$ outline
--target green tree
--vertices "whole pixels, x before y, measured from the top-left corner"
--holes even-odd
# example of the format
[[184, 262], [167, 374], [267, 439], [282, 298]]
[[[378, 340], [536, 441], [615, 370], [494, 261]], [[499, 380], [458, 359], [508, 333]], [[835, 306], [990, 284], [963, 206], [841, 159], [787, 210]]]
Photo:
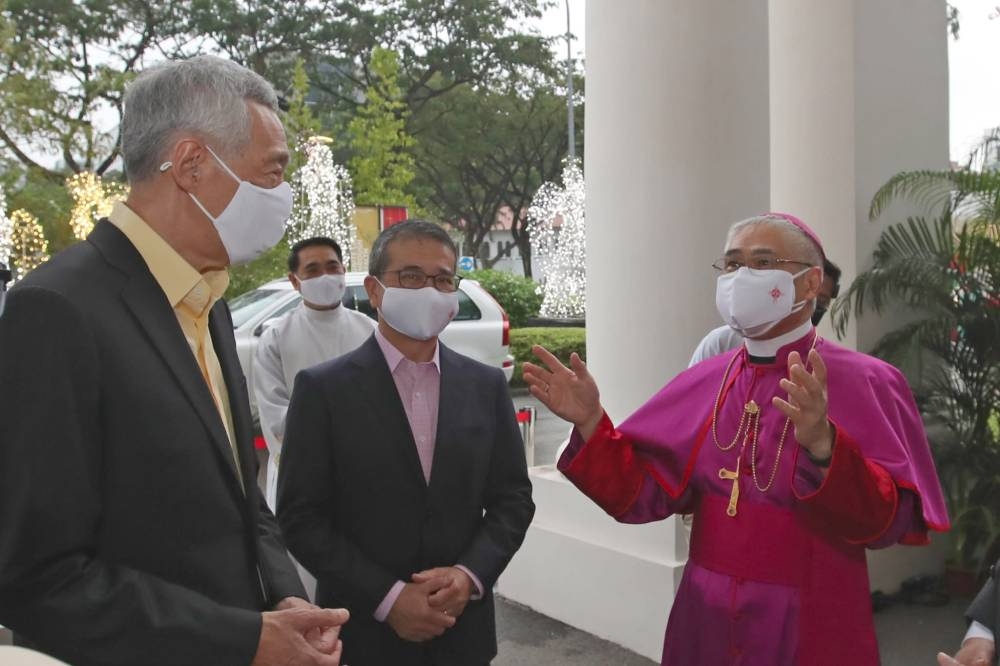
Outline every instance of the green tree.
[[413, 138], [406, 132], [407, 107], [402, 100], [398, 79], [398, 56], [390, 50], [377, 48], [372, 53], [370, 67], [374, 76], [365, 93], [365, 103], [357, 111], [348, 128], [353, 156], [349, 163], [352, 174], [356, 200], [368, 204], [404, 204], [412, 206], [414, 202], [407, 189], [414, 178]]
[[320, 134], [322, 127], [320, 121], [313, 115], [309, 101], [310, 85], [303, 58], [299, 58], [296, 62], [292, 80], [291, 92], [287, 99], [288, 109], [283, 118], [289, 147], [292, 157], [288, 167], [290, 173], [302, 166], [306, 161], [307, 157], [302, 145], [312, 136]]
[[[457, 228], [463, 235], [464, 252], [475, 255], [486, 237], [495, 229], [501, 212], [508, 209], [512, 216], [511, 232], [521, 255], [525, 275], [532, 276], [530, 239], [527, 230], [526, 212], [535, 193], [542, 183], [555, 180], [562, 171], [562, 160], [567, 155], [566, 103], [553, 82], [545, 77], [513, 83], [501, 89], [480, 88], [464, 85], [428, 102], [413, 123], [417, 138], [417, 186], [434, 214]], [[578, 107], [576, 130], [580, 137], [583, 132], [583, 109]], [[488, 269], [504, 255], [499, 254], [483, 259]]]
[[524, 71], [551, 70], [552, 56], [547, 38], [515, 28], [539, 17], [548, 0], [451, 0], [447, 3], [415, 0], [343, 0], [338, 2], [328, 18], [332, 33], [326, 42], [323, 57], [314, 61], [317, 71], [311, 74], [315, 85], [339, 111], [352, 114], [365, 90], [378, 80], [379, 74], [372, 65], [374, 51], [381, 47], [399, 54], [402, 100], [414, 114], [427, 102], [465, 84], [494, 83]]
[[[90, 171], [103, 175], [118, 158], [118, 124], [125, 85], [148, 55], [181, 32], [176, 16], [182, 15], [183, 2], [173, 0], [151, 3], [140, 0], [90, 0], [82, 2], [37, 2], [33, 0], [8, 0], [0, 6], [0, 65], [4, 75], [0, 80], [0, 143], [7, 154], [35, 172], [60, 182], [67, 173]], [[32, 156], [41, 153], [60, 157], [63, 166], [56, 168], [40, 163]]]

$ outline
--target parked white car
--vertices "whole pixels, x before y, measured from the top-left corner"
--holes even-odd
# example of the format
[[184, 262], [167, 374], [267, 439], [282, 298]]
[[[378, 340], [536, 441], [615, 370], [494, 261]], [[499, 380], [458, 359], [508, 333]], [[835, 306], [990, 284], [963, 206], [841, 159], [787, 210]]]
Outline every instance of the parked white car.
[[[486, 364], [501, 368], [509, 382], [513, 374], [514, 358], [509, 352], [509, 320], [507, 314], [492, 296], [476, 281], [464, 278], [459, 285], [459, 312], [439, 337], [449, 348]], [[249, 386], [253, 386], [253, 360], [258, 340], [271, 321], [300, 305], [301, 297], [285, 277], [267, 283], [230, 301], [229, 306], [231, 310], [239, 359]], [[370, 304], [363, 283], [366, 273], [347, 273], [346, 278], [346, 290], [343, 305], [377, 319], [376, 313]], [[251, 407], [256, 415], [256, 403], [251, 389]]]

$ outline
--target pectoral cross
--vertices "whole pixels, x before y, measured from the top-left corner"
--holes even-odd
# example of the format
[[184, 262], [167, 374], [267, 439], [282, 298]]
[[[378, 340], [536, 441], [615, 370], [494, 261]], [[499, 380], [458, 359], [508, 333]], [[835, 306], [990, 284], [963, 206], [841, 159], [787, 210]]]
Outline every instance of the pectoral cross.
[[740, 492], [739, 485], [739, 474], [740, 464], [738, 458], [735, 472], [720, 467], [719, 474], [719, 478], [725, 480], [732, 480], [733, 482], [729, 503], [726, 512], [729, 517], [735, 517], [737, 514], [737, 507]]

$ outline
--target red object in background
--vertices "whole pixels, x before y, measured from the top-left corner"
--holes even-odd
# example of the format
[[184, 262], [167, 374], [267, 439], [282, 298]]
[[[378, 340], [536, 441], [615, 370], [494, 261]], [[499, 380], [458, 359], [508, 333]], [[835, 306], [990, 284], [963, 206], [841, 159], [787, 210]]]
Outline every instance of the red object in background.
[[258, 436], [254, 438], [254, 445], [255, 449], [261, 450], [262, 449], [266, 449], [266, 442], [263, 436]]
[[531, 417], [531, 413], [529, 410], [521, 409], [516, 414], [516, 418], [518, 423], [526, 423], [530, 422]]
[[408, 219], [408, 209], [404, 206], [379, 206], [381, 231]]

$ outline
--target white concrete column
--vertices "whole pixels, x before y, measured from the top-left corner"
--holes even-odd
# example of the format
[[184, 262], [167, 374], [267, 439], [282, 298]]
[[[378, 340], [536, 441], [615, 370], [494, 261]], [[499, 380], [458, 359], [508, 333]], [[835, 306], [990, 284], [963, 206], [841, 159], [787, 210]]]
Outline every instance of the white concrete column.
[[588, 361], [610, 415], [616, 422], [629, 414], [685, 366], [702, 334], [721, 323], [714, 307], [715, 275], [710, 263], [722, 254], [724, 232], [732, 221], [767, 208], [769, 197], [767, 3], [763, 0], [737, 2], [634, 0], [625, 3], [591, 0], [587, 6], [586, 162], [588, 242]]
[[[873, 194], [893, 175], [903, 170], [948, 168], [948, 88], [945, 4], [942, 0], [857, 0], [831, 3], [820, 0], [770, 0], [771, 208], [793, 212], [807, 221], [823, 239], [828, 256], [844, 269], [844, 290], [860, 271], [870, 267], [873, 248], [889, 222], [901, 222], [908, 207], [899, 204], [878, 223], [869, 222], [868, 211]], [[894, 592], [905, 578], [918, 573], [937, 573], [943, 561], [946, 541], [940, 537], [931, 548], [896, 547], [869, 553], [871, 588]], [[898, 326], [901, 320], [893, 314], [855, 319], [841, 343], [863, 351], [869, 350], [882, 334]], [[833, 337], [829, 319], [821, 326], [821, 334]]]
[[[767, 63], [767, 5], [765, 0], [680, 2], [657, 0], [587, 1], [586, 159], [588, 240], [588, 363], [599, 383], [606, 408], [615, 421], [621, 421], [686, 365], [697, 342], [718, 320], [714, 305], [715, 274], [710, 264], [722, 254], [723, 234], [733, 219], [766, 209], [769, 197]], [[523, 548], [500, 581], [499, 592], [537, 610], [659, 660], [666, 621], [687, 555], [686, 531], [675, 518], [645, 526], [618, 525], [551, 468], [532, 469], [537, 514]]]

